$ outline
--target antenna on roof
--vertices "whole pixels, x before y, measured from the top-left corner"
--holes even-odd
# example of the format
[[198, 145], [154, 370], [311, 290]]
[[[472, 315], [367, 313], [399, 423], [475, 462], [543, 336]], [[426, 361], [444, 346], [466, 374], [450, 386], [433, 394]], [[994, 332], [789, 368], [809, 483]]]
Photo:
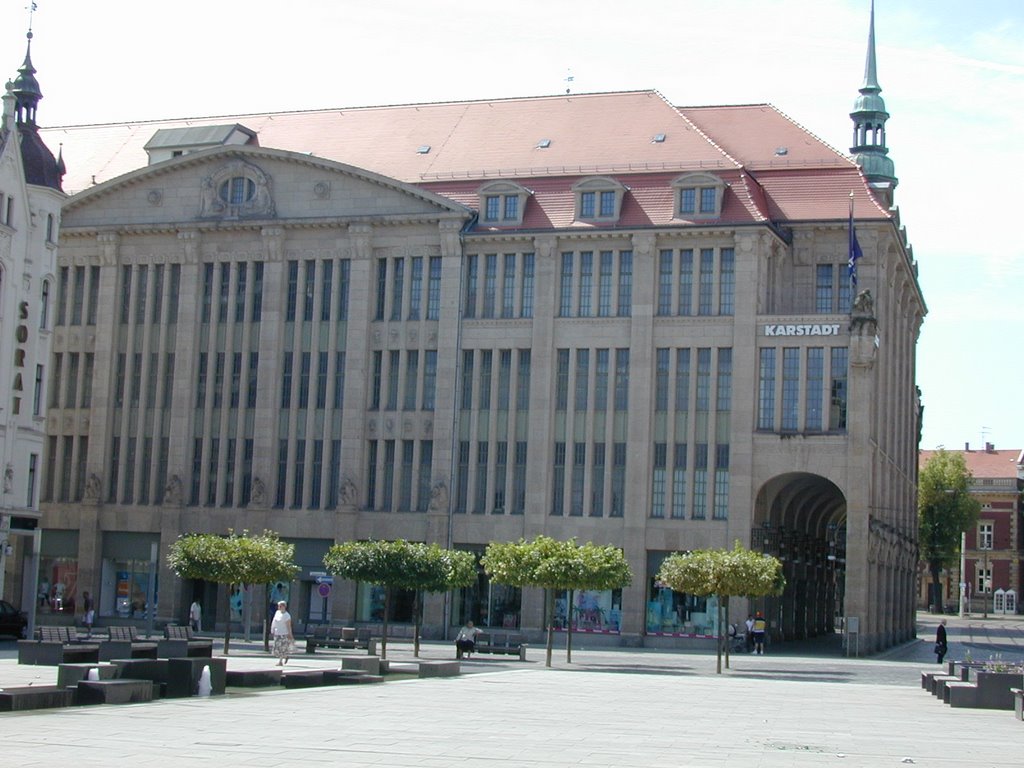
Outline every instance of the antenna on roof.
[[571, 68], [568, 68], [566, 77], [564, 79], [566, 86], [565, 93], [570, 95], [571, 91], [571, 84], [573, 83], [574, 79]]

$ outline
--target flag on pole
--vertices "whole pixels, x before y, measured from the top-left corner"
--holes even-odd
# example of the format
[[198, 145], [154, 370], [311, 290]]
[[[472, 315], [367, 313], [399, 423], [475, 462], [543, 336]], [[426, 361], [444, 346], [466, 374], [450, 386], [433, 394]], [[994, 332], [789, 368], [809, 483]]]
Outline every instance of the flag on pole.
[[857, 261], [861, 258], [863, 254], [857, 238], [854, 225], [853, 210], [854, 206], [853, 193], [850, 193], [849, 218], [849, 223], [848, 274], [852, 287], [855, 289], [857, 285]]

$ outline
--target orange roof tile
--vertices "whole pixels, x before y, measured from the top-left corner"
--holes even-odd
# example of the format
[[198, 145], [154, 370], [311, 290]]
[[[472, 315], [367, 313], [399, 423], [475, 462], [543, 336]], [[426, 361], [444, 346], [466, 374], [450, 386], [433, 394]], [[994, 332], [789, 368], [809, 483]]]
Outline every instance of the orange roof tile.
[[[947, 451], [947, 453], [958, 453], [964, 456], [966, 466], [975, 478], [1017, 478], [1024, 459], [1024, 452], [1020, 449], [993, 450], [989, 451], [983, 450]], [[938, 451], [928, 450], [920, 450], [919, 455], [919, 466], [923, 467]]]
[[[815, 219], [838, 220], [846, 218], [850, 191], [856, 193], [856, 218], [887, 218], [891, 215], [875, 203], [856, 165], [770, 105], [675, 108], [654, 90], [256, 114], [48, 128], [40, 131], [49, 146], [61, 145], [68, 171], [63, 187], [75, 193], [147, 165], [145, 145], [159, 129], [239, 124], [256, 132], [260, 146], [315, 155], [358, 167], [401, 181], [423, 186], [473, 208], [479, 207], [476, 192], [482, 180], [514, 178], [535, 192], [524, 214], [524, 229], [589, 225], [574, 223], [572, 184], [587, 175], [611, 175], [629, 188], [617, 227], [675, 224], [672, 180], [688, 171], [717, 173], [729, 185], [720, 220], [694, 223], [741, 223]], [[780, 145], [789, 148], [784, 158], [774, 153]], [[545, 149], [538, 146], [542, 139], [551, 142]]]

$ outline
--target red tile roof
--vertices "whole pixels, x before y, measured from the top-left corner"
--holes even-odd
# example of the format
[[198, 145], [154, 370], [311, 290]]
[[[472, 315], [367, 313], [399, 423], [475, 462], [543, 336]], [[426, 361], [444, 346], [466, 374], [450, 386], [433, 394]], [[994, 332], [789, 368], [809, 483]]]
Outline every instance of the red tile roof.
[[[950, 453], [958, 453], [964, 456], [966, 466], [975, 478], [1005, 479], [1018, 477], [1021, 466], [1024, 461], [1024, 452], [1020, 449], [994, 450], [988, 451], [984, 450], [946, 451]], [[928, 450], [920, 450], [919, 455], [919, 466], [923, 467], [938, 451]]]
[[[311, 154], [362, 168], [402, 181], [424, 186], [477, 209], [477, 189], [484, 179], [515, 179], [535, 192], [525, 211], [524, 229], [593, 225], [573, 223], [573, 183], [589, 175], [612, 176], [629, 188], [617, 226], [630, 227], [675, 223], [671, 182], [683, 173], [701, 171], [717, 174], [729, 184], [719, 223], [739, 224], [769, 220], [841, 220], [846, 218], [850, 191], [855, 192], [857, 218], [889, 218], [873, 200], [855, 164], [770, 105], [675, 108], [655, 90], [241, 115], [49, 128], [40, 132], [49, 146], [61, 145], [68, 170], [64, 189], [77, 192], [144, 166], [149, 162], [144, 147], [158, 129], [240, 124], [256, 132], [260, 146]], [[788, 148], [785, 157], [775, 153], [782, 145]], [[542, 139], [551, 141], [547, 148], [538, 148]]]

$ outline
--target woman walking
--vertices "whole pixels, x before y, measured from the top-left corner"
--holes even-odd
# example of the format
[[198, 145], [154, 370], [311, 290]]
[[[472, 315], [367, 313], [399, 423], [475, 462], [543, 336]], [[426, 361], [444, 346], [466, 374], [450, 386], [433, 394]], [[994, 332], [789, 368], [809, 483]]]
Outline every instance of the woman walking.
[[271, 634], [274, 639], [273, 652], [278, 659], [277, 665], [280, 666], [287, 663], [294, 640], [291, 617], [287, 610], [287, 603], [283, 600], [278, 602], [278, 607], [271, 624]]

